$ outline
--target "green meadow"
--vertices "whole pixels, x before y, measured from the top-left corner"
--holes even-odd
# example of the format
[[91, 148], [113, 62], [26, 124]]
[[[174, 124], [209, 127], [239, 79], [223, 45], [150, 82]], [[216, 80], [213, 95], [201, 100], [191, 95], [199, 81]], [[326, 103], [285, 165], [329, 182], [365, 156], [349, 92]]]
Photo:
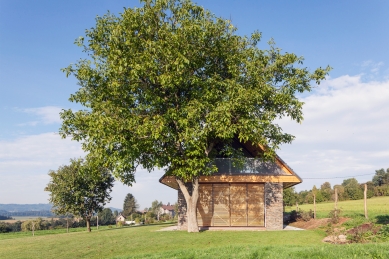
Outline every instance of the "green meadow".
[[153, 226], [146, 226], [92, 230], [91, 234], [86, 231], [56, 234], [48, 232], [44, 235], [11, 237], [9, 233], [7, 238], [0, 240], [0, 258], [389, 258], [389, 243], [341, 245], [334, 245], [326, 244], [321, 241], [325, 236], [325, 232], [320, 230], [306, 231], [206, 231], [198, 233], [188, 233], [184, 231], [156, 231], [169, 225], [157, 225]]
[[[389, 196], [385, 196], [383, 197], [374, 197], [367, 200], [368, 216], [370, 220], [376, 221], [379, 223], [389, 223]], [[338, 202], [338, 207], [341, 211], [341, 215], [344, 217], [356, 218], [359, 217], [364, 217], [364, 200], [352, 200], [350, 201], [344, 201]], [[328, 217], [329, 212], [334, 209], [334, 202], [328, 202], [324, 203], [320, 203], [316, 204], [316, 208], [317, 218], [324, 218]], [[299, 205], [299, 209], [306, 211], [313, 210], [314, 208], [313, 204], [302, 204], [304, 205]], [[291, 207], [286, 207], [285, 210], [287, 211], [296, 210], [295, 206]]]
[[[30, 232], [24, 232], [0, 234], [0, 258], [389, 258], [389, 242], [361, 244], [334, 245], [321, 242], [326, 235], [323, 229], [298, 231], [205, 231], [198, 233], [188, 233], [184, 231], [157, 231], [172, 224], [116, 228], [100, 227], [99, 230], [93, 229], [91, 233], [86, 232], [85, 228], [71, 229], [69, 234], [64, 229], [36, 231], [33, 237]], [[369, 218], [373, 221], [379, 223], [386, 223], [378, 221], [388, 219], [389, 196], [368, 199]], [[363, 200], [338, 202], [338, 207], [342, 209], [343, 216], [350, 217], [357, 223], [358, 219], [363, 218]], [[327, 217], [329, 211], [333, 209], [333, 203], [322, 203], [317, 205], [317, 217]], [[314, 209], [312, 204], [299, 206], [304, 210]], [[296, 209], [290, 206], [287, 210]]]

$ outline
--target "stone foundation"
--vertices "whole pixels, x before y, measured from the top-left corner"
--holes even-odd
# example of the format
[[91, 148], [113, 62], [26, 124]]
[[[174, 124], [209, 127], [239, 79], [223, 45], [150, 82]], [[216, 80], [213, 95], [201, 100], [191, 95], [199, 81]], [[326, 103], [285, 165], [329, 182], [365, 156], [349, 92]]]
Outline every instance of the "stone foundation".
[[283, 183], [265, 183], [265, 225], [266, 229], [271, 230], [282, 230], [283, 228]]

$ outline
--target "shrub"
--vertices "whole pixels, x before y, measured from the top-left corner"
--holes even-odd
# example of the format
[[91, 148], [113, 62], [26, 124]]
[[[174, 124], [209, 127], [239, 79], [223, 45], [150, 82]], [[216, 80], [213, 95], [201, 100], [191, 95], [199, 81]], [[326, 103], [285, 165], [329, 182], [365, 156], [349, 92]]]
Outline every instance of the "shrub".
[[0, 233], [7, 233], [12, 231], [12, 227], [11, 229], [10, 224], [6, 223], [0, 222]]
[[378, 230], [379, 228], [374, 226], [373, 223], [366, 223], [359, 226], [352, 229], [351, 229], [347, 232], [348, 236], [347, 236], [351, 243], [363, 243], [377, 239], [376, 234], [378, 234]]
[[310, 210], [307, 212], [301, 210], [298, 212], [294, 210], [290, 212], [289, 217], [285, 217], [286, 224], [287, 223], [299, 221], [308, 221], [313, 218], [313, 212], [314, 211]]
[[331, 210], [328, 216], [330, 219], [330, 223], [335, 224], [339, 223], [340, 213], [341, 215], [341, 210], [339, 209], [333, 209], [335, 210]]
[[389, 225], [385, 225], [383, 226], [382, 226], [378, 233], [379, 238], [386, 240], [389, 239]]

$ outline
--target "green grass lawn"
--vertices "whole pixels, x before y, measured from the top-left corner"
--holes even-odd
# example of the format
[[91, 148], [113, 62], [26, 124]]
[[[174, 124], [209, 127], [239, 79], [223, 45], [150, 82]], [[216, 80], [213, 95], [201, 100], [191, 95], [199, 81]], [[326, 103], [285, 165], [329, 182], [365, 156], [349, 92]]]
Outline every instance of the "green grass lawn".
[[[389, 195], [384, 197], [375, 197], [367, 200], [368, 214], [369, 218], [373, 220], [377, 219], [379, 220], [385, 218], [389, 218]], [[342, 216], [354, 218], [355, 217], [364, 217], [364, 200], [353, 200], [351, 201], [344, 201], [338, 202], [338, 208], [341, 208]], [[316, 205], [317, 218], [324, 218], [328, 217], [329, 212], [334, 209], [334, 202], [318, 203]], [[305, 211], [313, 210], [313, 204], [304, 204], [299, 206], [299, 208]], [[296, 207], [285, 207], [286, 211], [296, 210]]]
[[4, 234], [8, 236], [0, 241], [0, 258], [389, 258], [389, 243], [345, 245], [335, 245], [325, 244], [321, 242], [325, 235], [322, 230], [308, 231], [206, 231], [199, 233], [188, 233], [184, 231], [173, 231], [159, 232], [155, 231], [168, 225], [156, 225], [152, 226], [146, 226], [92, 230], [91, 234], [85, 231], [59, 234], [42, 233], [35, 236], [23, 236], [11, 237], [13, 234]]

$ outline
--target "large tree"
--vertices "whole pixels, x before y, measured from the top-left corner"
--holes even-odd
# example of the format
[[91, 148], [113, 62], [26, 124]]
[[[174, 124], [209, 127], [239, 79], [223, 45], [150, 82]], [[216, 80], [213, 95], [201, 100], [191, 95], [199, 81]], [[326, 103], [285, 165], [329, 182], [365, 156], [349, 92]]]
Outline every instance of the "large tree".
[[60, 132], [63, 137], [70, 136], [75, 140], [82, 141], [83, 148], [100, 163], [110, 168], [119, 179], [130, 186], [134, 181], [136, 167], [141, 166], [150, 171], [156, 168], [164, 168], [167, 175], [175, 176], [187, 203], [188, 232], [197, 232], [196, 208], [198, 196], [199, 176], [212, 174], [218, 169], [211, 165], [218, 145], [227, 150], [234, 138], [266, 147], [263, 158], [271, 160], [276, 149], [283, 143], [290, 143], [294, 137], [282, 131], [275, 121], [286, 116], [298, 122], [302, 122], [302, 103], [295, 94], [311, 90], [311, 81], [318, 83], [325, 78], [330, 68], [319, 68], [312, 72], [302, 66], [303, 58], [291, 53], [282, 53], [271, 40], [268, 50], [262, 50], [257, 47], [262, 35], [256, 31], [249, 37], [239, 36], [230, 21], [216, 17], [209, 11], [186, 0], [144, 0], [141, 8], [125, 9], [118, 17], [110, 13], [96, 19], [96, 26], [86, 31], [86, 40], [82, 37], [75, 41], [90, 56], [64, 69], [67, 75], [75, 75], [81, 88], [69, 100], [81, 104], [87, 108], [79, 111], [65, 110], [60, 114], [63, 122]]
[[136, 211], [139, 207], [139, 206], [134, 196], [130, 193], [128, 193], [125, 198], [124, 201], [123, 205], [123, 209], [122, 213], [124, 216], [128, 216], [134, 213], [136, 213]]
[[50, 192], [49, 202], [53, 205], [53, 212], [59, 215], [69, 213], [82, 217], [87, 222], [87, 230], [91, 232], [90, 224], [90, 220], [94, 213], [101, 211], [106, 203], [111, 200], [110, 193], [113, 186], [114, 179], [109, 171], [105, 168], [101, 167], [97, 167], [93, 164], [83, 159], [71, 159], [69, 165], [62, 166], [56, 171], [51, 170], [49, 173], [51, 179], [45, 190], [46, 191]]

